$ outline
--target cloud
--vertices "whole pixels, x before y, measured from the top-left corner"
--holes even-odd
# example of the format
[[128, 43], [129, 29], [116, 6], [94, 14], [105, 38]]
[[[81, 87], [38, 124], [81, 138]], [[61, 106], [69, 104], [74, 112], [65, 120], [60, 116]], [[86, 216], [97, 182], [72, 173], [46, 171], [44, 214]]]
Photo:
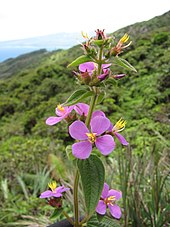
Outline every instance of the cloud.
[[72, 32], [91, 31], [97, 28], [106, 29], [106, 32], [111, 32], [127, 25], [144, 20], [147, 20], [157, 15], [159, 15], [169, 10], [170, 6], [170, 1], [164, 0], [142, 0], [144, 1], [128, 0], [117, 1], [109, 0], [102, 1], [96, 0], [88, 0], [84, 1], [76, 0], [64, 0], [60, 1], [54, 0], [1, 0], [0, 5], [0, 23], [1, 33], [0, 40], [4, 40], [17, 39], [49, 34], [53, 34], [59, 32]]

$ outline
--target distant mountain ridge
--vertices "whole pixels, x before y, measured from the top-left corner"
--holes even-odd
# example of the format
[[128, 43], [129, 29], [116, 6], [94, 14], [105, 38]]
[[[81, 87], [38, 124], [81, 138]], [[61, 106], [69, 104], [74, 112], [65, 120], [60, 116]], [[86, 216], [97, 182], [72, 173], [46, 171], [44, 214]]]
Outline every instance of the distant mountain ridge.
[[[42, 49], [46, 49], [48, 51], [56, 50], [61, 49], [68, 49], [77, 44], [83, 41], [82, 37], [80, 33], [68, 33], [62, 32], [64, 33], [58, 33], [49, 35], [30, 38], [26, 39], [7, 41], [1, 41], [0, 44], [0, 62], [2, 62], [10, 58], [14, 58], [19, 56], [19, 55]], [[114, 32], [114, 34], [118, 34], [128, 32], [130, 35], [135, 37], [137, 33], [139, 35], [138, 36], [157, 28], [158, 29], [161, 27], [168, 27], [168, 25], [170, 30], [170, 22], [169, 24], [170, 18], [170, 11], [169, 11], [164, 14], [160, 16], [157, 16], [150, 20], [133, 24]]]
[[[64, 50], [62, 52], [61, 49], [68, 49], [67, 55], [69, 54], [70, 58], [74, 59], [73, 54], [77, 52], [77, 47], [72, 47], [82, 40], [81, 34], [75, 33], [58, 33], [58, 34], [47, 36], [33, 38], [22, 40], [9, 41], [5, 42], [0, 42], [0, 56], [1, 54], [1, 50], [7, 46], [11, 45], [23, 47], [24, 49], [24, 45], [32, 45], [36, 48], [29, 53], [27, 48], [26, 54], [19, 55], [18, 57], [8, 59], [1, 63], [0, 64], [0, 78], [5, 77], [9, 77], [22, 71], [22, 70], [26, 71], [25, 70], [38, 67], [39, 64], [40, 66], [43, 62], [47, 64], [53, 63], [56, 57], [56, 53], [61, 52], [60, 56], [65, 53]], [[134, 44], [145, 35], [145, 33], [149, 34], [152, 31], [158, 31], [159, 34], [160, 31], [170, 31], [170, 10], [161, 16], [157, 16], [150, 20], [138, 23], [133, 24], [119, 30], [113, 33], [116, 37], [121, 37], [124, 33], [128, 33], [132, 39]], [[75, 48], [75, 50], [71, 49], [69, 47]]]
[[122, 34], [126, 33], [129, 33], [130, 35], [135, 37], [137, 34], [137, 36], [141, 36], [146, 33], [162, 28], [169, 28], [169, 32], [170, 30], [170, 11], [168, 11], [163, 14], [159, 16], [157, 16], [147, 21], [139, 22], [136, 23], [123, 28], [118, 30], [119, 31], [114, 32], [114, 34], [120, 34], [120, 30]]
[[22, 54], [34, 51], [41, 49], [47, 49], [48, 51], [62, 49], [67, 49], [77, 44], [82, 41], [82, 37], [80, 33], [57, 33], [51, 35], [35, 37], [26, 39], [16, 40], [6, 41], [0, 42], [0, 62], [1, 62], [9, 58], [14, 58]]

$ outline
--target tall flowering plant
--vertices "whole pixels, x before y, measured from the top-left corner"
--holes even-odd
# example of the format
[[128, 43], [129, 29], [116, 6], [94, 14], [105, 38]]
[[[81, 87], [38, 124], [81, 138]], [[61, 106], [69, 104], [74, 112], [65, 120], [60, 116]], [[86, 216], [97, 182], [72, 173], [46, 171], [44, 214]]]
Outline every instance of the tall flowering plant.
[[[76, 161], [76, 172], [73, 186], [71, 190], [63, 185], [58, 185], [54, 182], [49, 183], [49, 189], [41, 194], [39, 198], [44, 198], [48, 199], [48, 203], [57, 210], [60, 209], [66, 217], [72, 226], [78, 227], [82, 226], [100, 226], [97, 217], [99, 216], [103, 217], [108, 215], [114, 219], [120, 219], [122, 214], [121, 209], [117, 204], [117, 201], [122, 198], [122, 193], [118, 190], [114, 189], [110, 189], [109, 185], [105, 181], [105, 168], [99, 156], [94, 151], [95, 146], [99, 151], [100, 156], [107, 156], [115, 150], [116, 145], [115, 138], [119, 140], [122, 145], [126, 146], [129, 144], [124, 137], [120, 133], [125, 127], [126, 122], [122, 119], [118, 120], [117, 123], [112, 123], [102, 110], [95, 110], [96, 104], [101, 102], [104, 98], [104, 94], [103, 89], [106, 81], [109, 79], [117, 80], [123, 78], [126, 74], [121, 74], [115, 75], [112, 71], [115, 64], [129, 70], [136, 71], [134, 67], [124, 59], [119, 57], [120, 53], [132, 43], [128, 43], [129, 37], [126, 33], [116, 44], [113, 36], [107, 37], [103, 30], [97, 29], [95, 37], [89, 38], [86, 34], [82, 34], [86, 41], [82, 45], [82, 49], [84, 50], [84, 54], [72, 62], [68, 67], [78, 67], [74, 74], [81, 87], [72, 93], [70, 97], [62, 104], [58, 105], [55, 111], [56, 116], [51, 116], [46, 120], [46, 124], [51, 126], [57, 124], [63, 120], [68, 124], [68, 133], [73, 140], [72, 147], [72, 154]], [[73, 191], [74, 217], [69, 217], [62, 206], [63, 195], [69, 191]], [[80, 178], [82, 184], [86, 208], [85, 213], [80, 215], [79, 208], [78, 189]], [[103, 218], [102, 221], [102, 226], [114, 226], [111, 221], [111, 219]], [[90, 103], [89, 104], [81, 102], [90, 99]], [[89, 222], [93, 219], [92, 223], [89, 225]]]

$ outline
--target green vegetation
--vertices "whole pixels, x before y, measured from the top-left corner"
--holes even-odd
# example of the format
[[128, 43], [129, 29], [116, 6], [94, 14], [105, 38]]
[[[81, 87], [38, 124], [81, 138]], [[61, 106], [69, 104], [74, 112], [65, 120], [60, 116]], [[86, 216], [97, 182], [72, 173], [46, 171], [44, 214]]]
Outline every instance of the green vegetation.
[[[55, 108], [57, 104], [62, 103], [68, 98], [74, 88], [79, 86], [74, 84], [75, 79], [73, 74], [66, 66], [83, 53], [79, 45], [67, 50], [62, 50], [49, 53], [44, 50], [6, 61], [0, 64], [0, 163], [0, 179], [1, 183], [0, 190], [0, 226], [22, 226], [35, 226], [35, 223], [44, 226], [54, 221], [49, 219], [53, 209], [37, 197], [46, 187], [48, 180], [52, 177], [59, 181], [64, 176], [68, 184], [73, 184], [72, 175], [70, 168], [71, 163], [65, 163], [65, 146], [71, 144], [71, 140], [67, 134], [66, 125], [62, 122], [56, 126], [47, 126], [45, 122], [46, 118], [55, 114]], [[169, 117], [170, 73], [169, 56], [168, 49], [170, 45], [170, 12], [146, 22], [138, 23], [119, 30], [115, 33], [117, 41], [126, 31], [130, 36], [133, 43], [127, 52], [122, 55], [137, 69], [138, 73], [126, 72], [116, 66], [112, 66], [116, 74], [127, 73], [127, 77], [117, 82], [110, 80], [106, 85], [106, 99], [98, 107], [105, 111], [114, 124], [122, 116], [127, 122], [125, 136], [130, 145], [127, 150], [117, 143], [117, 149], [105, 159], [109, 176], [107, 180], [113, 188], [122, 190], [123, 194], [122, 204], [123, 210], [122, 226], [152, 226], [156, 227], [168, 226], [167, 213], [169, 208], [168, 203], [168, 174], [169, 128], [170, 122]], [[114, 83], [114, 89], [110, 88], [112, 83]], [[67, 199], [72, 200], [71, 193]], [[57, 156], [55, 160], [53, 154]]]

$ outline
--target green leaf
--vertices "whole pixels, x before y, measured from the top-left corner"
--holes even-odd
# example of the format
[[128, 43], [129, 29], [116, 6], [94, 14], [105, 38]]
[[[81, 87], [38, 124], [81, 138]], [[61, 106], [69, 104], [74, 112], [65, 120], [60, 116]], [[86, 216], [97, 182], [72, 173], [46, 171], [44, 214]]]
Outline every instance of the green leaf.
[[100, 222], [102, 221], [105, 216], [100, 214], [96, 213], [97, 220]]
[[101, 222], [103, 226], [104, 227], [119, 227], [120, 225], [118, 221], [113, 218], [108, 218], [110, 217], [105, 216], [102, 220]]
[[96, 215], [97, 214], [93, 215], [90, 219], [87, 224], [87, 227], [120, 227], [120, 225], [118, 221], [112, 218], [110, 218], [106, 216], [104, 216], [101, 220], [101, 221], [98, 220]]
[[60, 214], [61, 216], [61, 214], [63, 210], [63, 208], [59, 208], [61, 209], [55, 209], [50, 217], [50, 219], [52, 219], [57, 218]]
[[91, 155], [88, 159], [82, 160], [78, 160], [77, 164], [78, 166], [81, 177], [82, 184], [83, 188], [86, 206], [88, 215], [91, 216], [95, 210], [101, 195], [104, 183], [105, 176], [105, 172], [103, 164], [101, 160], [95, 155]]
[[130, 70], [136, 72], [138, 71], [129, 63], [129, 62], [124, 59], [121, 58], [117, 56], [117, 57], [114, 58], [116, 64], [128, 70]]
[[91, 61], [93, 60], [89, 57], [85, 55], [83, 55], [81, 56], [76, 59], [66, 67], [73, 67], [74, 65], [74, 67], [79, 65], [80, 64]]
[[104, 100], [106, 93], [107, 92], [103, 91], [98, 95], [96, 104], [99, 104]]
[[73, 105], [81, 101], [85, 101], [83, 100], [93, 95], [93, 92], [92, 91], [88, 91], [83, 89], [78, 89], [80, 90], [77, 90], [74, 92], [72, 94], [66, 101], [66, 102], [62, 105], [67, 106]]

